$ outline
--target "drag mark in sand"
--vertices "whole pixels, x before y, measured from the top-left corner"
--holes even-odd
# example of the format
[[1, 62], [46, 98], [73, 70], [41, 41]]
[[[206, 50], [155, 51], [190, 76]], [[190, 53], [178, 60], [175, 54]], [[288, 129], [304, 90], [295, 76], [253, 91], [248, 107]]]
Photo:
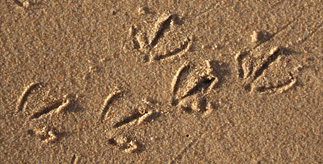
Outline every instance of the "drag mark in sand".
[[176, 153], [175, 154], [168, 163], [169, 164], [173, 164], [179, 159], [190, 149], [191, 149], [202, 139], [210, 132], [207, 131], [205, 132], [201, 135], [195, 139], [193, 139], [193, 140], [189, 142], [190, 143], [178, 152]]

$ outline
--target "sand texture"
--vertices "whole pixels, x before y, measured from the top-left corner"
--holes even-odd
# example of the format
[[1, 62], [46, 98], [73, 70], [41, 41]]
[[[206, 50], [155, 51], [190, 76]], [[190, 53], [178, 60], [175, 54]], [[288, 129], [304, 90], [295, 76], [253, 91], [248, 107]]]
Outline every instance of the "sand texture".
[[272, 0], [268, 1], [222, 1], [218, 0], [194, 1], [189, 0], [175, 1], [130, 1], [126, 0], [114, 1], [84, 0], [77, 1], [57, 0], [1, 0], [0, 7], [0, 163], [68, 163], [72, 164], [91, 163], [273, 163], [303, 163], [314, 164], [323, 162], [323, 97], [323, 0], [285, 1]]

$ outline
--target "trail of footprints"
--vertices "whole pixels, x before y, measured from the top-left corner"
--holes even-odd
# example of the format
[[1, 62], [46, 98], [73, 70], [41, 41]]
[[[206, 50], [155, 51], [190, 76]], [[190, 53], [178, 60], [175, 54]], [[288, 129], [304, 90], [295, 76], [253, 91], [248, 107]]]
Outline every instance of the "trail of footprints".
[[[210, 60], [206, 60], [197, 64], [191, 63], [186, 61], [179, 67], [170, 84], [170, 90], [172, 97], [170, 101], [170, 105], [190, 113], [203, 113], [202, 117], [208, 116], [215, 108], [215, 103], [209, 100], [209, 95], [219, 82], [219, 79], [214, 72], [215, 72]], [[291, 73], [289, 74], [290, 78], [287, 82], [268, 87], [266, 86], [257, 86], [253, 83], [262, 76], [268, 68], [278, 59], [280, 55], [284, 55], [285, 51], [283, 47], [273, 47], [263, 60], [257, 66], [253, 62], [254, 58], [251, 56], [250, 51], [238, 53], [235, 58], [238, 71], [238, 78], [243, 80], [244, 89], [251, 92], [256, 92], [281, 93], [293, 87], [297, 81], [296, 77]], [[167, 15], [162, 17], [156, 22], [154, 32], [148, 40], [146, 33], [139, 32], [135, 26], [130, 27], [130, 35], [132, 38], [132, 47], [141, 51], [148, 52], [156, 46], [173, 20], [173, 15]], [[112, 129], [119, 129], [128, 126], [136, 126], [141, 125], [145, 122], [149, 123], [154, 118], [160, 116], [161, 112], [161, 108], [158, 103], [153, 103], [147, 99], [143, 99], [140, 106], [134, 109], [132, 114], [114, 123]], [[67, 110], [71, 104], [71, 98], [67, 95], [62, 98], [54, 101], [41, 108], [31, 115], [29, 119], [32, 120], [39, 119], [47, 115], [59, 114]], [[136, 140], [118, 135], [109, 139], [109, 144], [118, 147], [126, 153], [138, 152], [140, 148], [140, 143]], [[178, 48], [161, 55], [149, 55], [149, 61], [157, 61], [176, 57], [182, 55], [188, 51], [192, 43], [192, 39], [188, 38]], [[105, 99], [102, 105], [99, 121], [103, 123], [106, 119], [110, 118], [111, 112], [111, 105], [122, 93], [121, 89], [115, 88]], [[53, 127], [44, 126], [43, 129], [30, 130], [28, 133], [32, 133], [39, 137], [43, 143], [48, 143], [58, 141], [57, 133]], [[22, 94], [18, 99], [16, 109], [19, 112], [24, 111], [29, 94], [31, 94], [33, 90], [42, 85], [39, 83], [30, 83], [24, 90]], [[257, 33], [253, 33], [252, 40], [258, 43]], [[80, 159], [74, 155], [72, 159], [71, 163], [76, 163]]]

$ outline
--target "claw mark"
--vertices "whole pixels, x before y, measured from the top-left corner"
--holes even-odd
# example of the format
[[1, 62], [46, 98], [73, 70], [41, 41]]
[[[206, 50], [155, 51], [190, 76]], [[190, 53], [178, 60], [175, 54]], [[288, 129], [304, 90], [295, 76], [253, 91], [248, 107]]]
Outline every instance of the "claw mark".
[[108, 111], [110, 105], [115, 97], [121, 93], [121, 90], [117, 89], [115, 89], [112, 93], [108, 95], [104, 102], [103, 106], [102, 107], [102, 111], [100, 120], [103, 121], [105, 117], [109, 116], [109, 115], [111, 111], [111, 110]]
[[25, 102], [26, 102], [28, 96], [32, 90], [36, 88], [36, 87], [40, 85], [39, 83], [32, 83], [26, 87], [24, 91], [20, 97], [17, 102], [17, 106], [16, 107], [18, 112], [23, 110]]
[[37, 112], [30, 117], [30, 119], [36, 119], [42, 116], [43, 115], [50, 113], [52, 111], [57, 108], [61, 106], [63, 101], [61, 100], [57, 100], [48, 105], [38, 112]]
[[148, 40], [146, 34], [147, 33], [138, 33], [137, 28], [134, 24], [129, 30], [129, 35], [132, 39], [133, 48], [136, 49], [142, 49], [147, 48], [148, 44]]
[[163, 35], [166, 29], [167, 30], [170, 26], [171, 21], [173, 17], [170, 13], [170, 15], [168, 15], [159, 19], [155, 25], [155, 29], [156, 31], [154, 37], [150, 42], [151, 43], [149, 43], [151, 47], [157, 46], [155, 45], [159, 42], [158, 41]]
[[175, 75], [172, 81], [171, 86], [172, 91], [173, 95], [175, 95], [178, 89], [179, 82], [180, 78], [181, 77], [183, 72], [187, 70], [189, 67], [189, 62], [185, 62], [178, 70]]
[[72, 156], [71, 164], [74, 164], [75, 162], [76, 157], [75, 154]]
[[179, 45], [181, 46], [163, 55], [156, 55], [154, 58], [154, 60], [158, 61], [161, 60], [168, 58], [172, 58], [176, 56], [179, 56], [180, 57], [191, 48], [192, 44], [192, 42], [190, 38], [188, 36], [187, 38], [182, 45]]

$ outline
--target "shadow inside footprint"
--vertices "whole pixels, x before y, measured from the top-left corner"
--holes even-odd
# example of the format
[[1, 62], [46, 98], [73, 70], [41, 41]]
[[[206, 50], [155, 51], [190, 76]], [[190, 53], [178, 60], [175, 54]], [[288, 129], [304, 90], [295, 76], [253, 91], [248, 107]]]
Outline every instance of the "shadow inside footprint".
[[226, 77], [231, 75], [231, 72], [229, 68], [229, 64], [221, 62], [216, 60], [211, 60], [213, 61], [210, 61], [211, 66], [213, 70], [212, 74], [213, 74], [218, 78], [218, 82], [215, 86], [215, 88], [217, 88], [221, 87], [224, 82]]

